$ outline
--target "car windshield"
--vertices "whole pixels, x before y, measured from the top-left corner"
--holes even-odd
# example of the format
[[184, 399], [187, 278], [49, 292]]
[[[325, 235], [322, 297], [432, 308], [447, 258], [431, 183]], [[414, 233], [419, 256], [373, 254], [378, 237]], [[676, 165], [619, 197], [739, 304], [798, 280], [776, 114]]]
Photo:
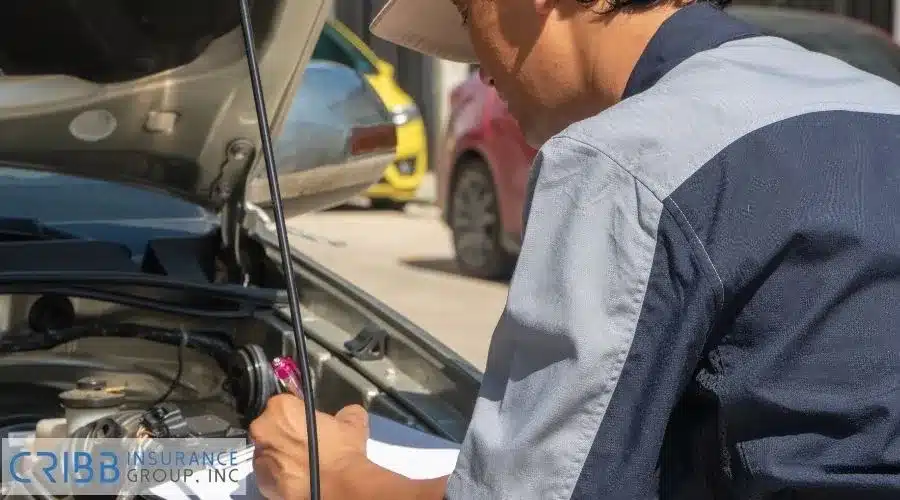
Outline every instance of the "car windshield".
[[78, 237], [118, 242], [129, 246], [136, 257], [140, 256], [148, 239], [206, 233], [217, 225], [217, 217], [198, 206], [161, 192], [104, 181], [11, 167], [0, 166], [0, 212], [2, 216], [40, 221], [42, 225], [68, 233]]
[[352, 68], [364, 74], [375, 74], [377, 71], [372, 62], [346, 38], [342, 36], [341, 32], [330, 24], [326, 24], [316, 45], [312, 57], [313, 59], [330, 61], [345, 65]]

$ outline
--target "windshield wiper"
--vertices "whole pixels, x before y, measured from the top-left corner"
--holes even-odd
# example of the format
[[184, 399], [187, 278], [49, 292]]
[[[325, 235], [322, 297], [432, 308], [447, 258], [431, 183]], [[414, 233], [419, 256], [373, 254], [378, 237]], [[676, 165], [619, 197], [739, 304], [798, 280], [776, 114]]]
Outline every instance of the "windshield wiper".
[[7, 217], [0, 217], [0, 241], [6, 242], [21, 241], [41, 241], [67, 239], [72, 239], [76, 238], [74, 235], [49, 227], [34, 219]]

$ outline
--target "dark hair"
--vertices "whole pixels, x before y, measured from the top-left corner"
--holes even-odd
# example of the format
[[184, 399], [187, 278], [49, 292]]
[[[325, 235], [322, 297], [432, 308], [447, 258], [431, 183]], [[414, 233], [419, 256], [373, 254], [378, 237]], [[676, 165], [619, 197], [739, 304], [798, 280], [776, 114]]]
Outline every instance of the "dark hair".
[[[676, 0], [606, 0], [609, 6], [609, 11], [632, 8], [639, 9], [652, 7], [658, 4], [670, 2]], [[725, 8], [732, 0], [696, 0], [696, 2], [703, 2], [708, 3], [720, 8]], [[599, 0], [576, 0], [587, 6], [595, 4]], [[693, 3], [688, 1], [681, 0], [685, 3]]]

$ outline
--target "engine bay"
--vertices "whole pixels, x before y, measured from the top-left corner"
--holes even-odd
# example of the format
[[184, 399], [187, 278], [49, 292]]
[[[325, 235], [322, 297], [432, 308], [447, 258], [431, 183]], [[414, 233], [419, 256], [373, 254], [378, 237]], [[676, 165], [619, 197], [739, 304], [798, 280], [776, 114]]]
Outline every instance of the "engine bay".
[[[191, 318], [93, 300], [50, 294], [0, 296], [2, 335], [0, 339], [0, 438], [75, 438], [69, 441], [89, 449], [92, 440], [132, 438], [245, 438], [248, 425], [264, 408], [267, 400], [278, 391], [268, 360], [293, 350], [290, 326], [266, 311], [255, 317], [236, 319]], [[353, 391], [341, 389], [338, 397], [330, 399], [326, 390], [316, 404], [320, 409], [333, 412], [355, 396]], [[315, 378], [334, 378], [332, 370], [319, 363]]]
[[[240, 263], [233, 262], [213, 244], [218, 238], [152, 240], [138, 259], [120, 244], [68, 238], [30, 241], [42, 233], [29, 226], [1, 227], [3, 237], [14, 240], [0, 244], [0, 273], [4, 282], [0, 284], [0, 439], [66, 438], [66, 446], [90, 447], [92, 442], [105, 439], [210, 437], [246, 439], [248, 424], [260, 414], [278, 386], [269, 360], [296, 353], [295, 338], [287, 308], [279, 292], [285, 286], [275, 249], [264, 232], [255, 233], [260, 242], [241, 244]], [[426, 335], [373, 299], [312, 261], [298, 256], [297, 279], [316, 409], [331, 414], [349, 404], [360, 404], [374, 415], [453, 441], [462, 440], [480, 381], [447, 353], [434, 347]], [[31, 498], [52, 498], [44, 492], [28, 492]]]
[[174, 409], [188, 417], [204, 417], [237, 427], [244, 425], [261, 411], [265, 400], [277, 390], [268, 365], [266, 347], [281, 352], [284, 332], [254, 320], [187, 320], [155, 312], [137, 310], [108, 303], [49, 294], [45, 295], [7, 295], [1, 297], [3, 334], [0, 341], [0, 433], [4, 437], [17, 432], [50, 432], [56, 438], [64, 431], [69, 436], [88, 424], [106, 417], [121, 424], [116, 432], [134, 433], [141, 429], [124, 424], [135, 414], [162, 408]]

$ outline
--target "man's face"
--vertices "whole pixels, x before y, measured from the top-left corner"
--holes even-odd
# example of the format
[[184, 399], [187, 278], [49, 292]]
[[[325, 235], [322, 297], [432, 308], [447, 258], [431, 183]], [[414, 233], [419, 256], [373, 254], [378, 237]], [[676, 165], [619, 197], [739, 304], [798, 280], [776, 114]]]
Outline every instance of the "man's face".
[[571, 48], [566, 42], [564, 21], [560, 19], [556, 3], [568, 0], [452, 0], [459, 9], [469, 30], [474, 48], [480, 60], [483, 78], [494, 86], [500, 95], [508, 104], [509, 110], [518, 122], [530, 145], [537, 147], [561, 129], [558, 114], [565, 110], [567, 101], [572, 96], [573, 70]]

